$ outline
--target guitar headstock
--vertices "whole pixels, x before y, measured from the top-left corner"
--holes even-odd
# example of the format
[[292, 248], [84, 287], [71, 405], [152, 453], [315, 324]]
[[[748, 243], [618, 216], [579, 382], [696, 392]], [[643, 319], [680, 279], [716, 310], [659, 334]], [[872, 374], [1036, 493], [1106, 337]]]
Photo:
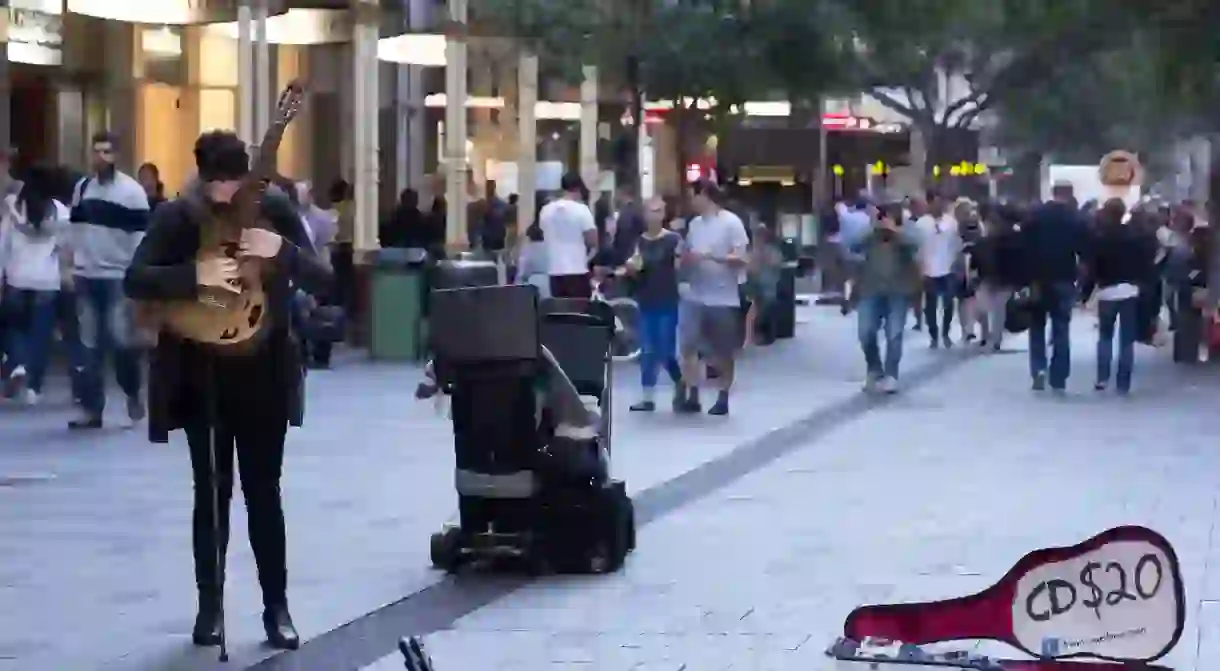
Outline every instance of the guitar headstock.
[[288, 84], [279, 97], [276, 108], [273, 123], [280, 125], [286, 125], [293, 120], [303, 107], [305, 96], [304, 84], [298, 79], [294, 79]]

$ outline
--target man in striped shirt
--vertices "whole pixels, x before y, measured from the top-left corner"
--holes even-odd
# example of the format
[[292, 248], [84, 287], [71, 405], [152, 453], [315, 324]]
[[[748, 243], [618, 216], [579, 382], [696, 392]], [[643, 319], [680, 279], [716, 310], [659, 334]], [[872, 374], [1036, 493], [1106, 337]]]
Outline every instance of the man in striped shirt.
[[118, 384], [126, 396], [126, 415], [133, 424], [143, 419], [145, 412], [141, 391], [141, 366], [131, 320], [130, 302], [123, 293], [122, 282], [133, 255], [148, 226], [149, 205], [145, 191], [137, 180], [117, 169], [115, 162], [117, 149], [115, 137], [107, 132], [98, 132], [92, 139], [94, 172], [80, 181], [74, 190], [71, 210], [73, 270], [82, 345], [87, 352], [81, 376], [81, 416], [68, 423], [71, 430], [101, 429], [105, 398], [104, 368], [106, 357], [112, 356]]

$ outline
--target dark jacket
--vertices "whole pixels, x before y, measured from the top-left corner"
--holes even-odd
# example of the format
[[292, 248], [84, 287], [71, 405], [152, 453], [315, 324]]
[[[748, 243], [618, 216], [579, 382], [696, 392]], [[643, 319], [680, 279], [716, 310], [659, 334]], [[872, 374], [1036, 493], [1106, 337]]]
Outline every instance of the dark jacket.
[[400, 204], [392, 213], [388, 220], [384, 222], [379, 233], [379, 240], [382, 248], [419, 248], [431, 250], [443, 248], [445, 232], [442, 222], [421, 212], [417, 208]]
[[1122, 225], [1112, 228], [1103, 228], [1094, 235], [1089, 256], [1087, 260], [1089, 283], [1099, 289], [1125, 283], [1140, 286], [1157, 281], [1156, 257], [1158, 246], [1155, 236], [1137, 230], [1129, 226]]
[[[263, 216], [285, 240], [273, 264], [280, 270], [269, 275], [264, 285], [268, 300], [270, 332], [261, 347], [275, 358], [268, 370], [274, 370], [277, 379], [266, 380], [268, 390], [282, 391], [284, 398], [271, 400], [268, 407], [283, 407], [289, 423], [298, 427], [303, 419], [304, 370], [300, 344], [292, 330], [292, 298], [297, 289], [316, 295], [326, 292], [331, 279], [331, 269], [314, 255], [308, 237], [289, 199], [277, 190], [269, 190], [263, 201]], [[126, 274], [124, 288], [129, 297], [138, 301], [196, 300], [197, 292], [195, 263], [200, 239], [200, 227], [206, 220], [207, 211], [197, 187], [190, 186], [182, 197], [159, 206]], [[149, 400], [149, 439], [157, 443], [168, 442], [168, 432], [184, 427], [192, 412], [198, 413], [198, 398], [191, 397], [191, 381], [199, 378], [211, 355], [203, 348], [168, 332], [162, 332], [150, 357]]]
[[1079, 262], [1088, 256], [1089, 233], [1087, 225], [1077, 210], [1067, 203], [1051, 202], [1042, 205], [1031, 213], [1028, 221], [1023, 224], [1020, 233], [1028, 283], [1041, 284], [1076, 281], [1079, 271]]
[[974, 244], [974, 252], [971, 257], [972, 268], [977, 275], [980, 281], [994, 286], [1009, 287], [1018, 287], [1024, 284], [1024, 264], [1021, 240], [1016, 231], [1006, 231], [982, 237]]

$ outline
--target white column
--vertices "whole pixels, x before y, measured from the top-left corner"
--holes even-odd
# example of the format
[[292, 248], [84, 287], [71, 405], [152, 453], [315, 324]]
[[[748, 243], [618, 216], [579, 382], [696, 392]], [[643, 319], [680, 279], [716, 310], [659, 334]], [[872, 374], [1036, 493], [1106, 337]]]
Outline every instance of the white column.
[[366, 109], [368, 113], [366, 153], [363, 158], [366, 193], [366, 207], [362, 221], [366, 231], [365, 240], [368, 244], [367, 249], [376, 249], [380, 247], [378, 237], [380, 186], [380, 129], [381, 89], [379, 77], [381, 70], [381, 65], [377, 58], [377, 42], [379, 38], [379, 24], [363, 20], [359, 25], [359, 34], [364, 45], [363, 54], [365, 65], [363, 72], [373, 73], [366, 89]]
[[248, 2], [243, 2], [238, 8], [238, 130], [239, 138], [248, 144], [255, 142], [254, 109], [254, 65], [252, 45], [252, 13]]
[[272, 77], [267, 30], [267, 21], [268, 17], [267, 0], [255, 0], [256, 4], [253, 11], [254, 23], [254, 57], [255, 123], [254, 127], [256, 142], [260, 142], [270, 125], [271, 109], [274, 100], [271, 88]]
[[353, 244], [357, 253], [378, 249], [377, 226], [378, 174], [379, 170], [378, 151], [379, 72], [376, 57], [377, 28], [376, 19], [376, 5], [363, 0], [358, 0], [355, 9], [352, 46], [353, 106], [353, 182], [355, 213]]
[[593, 66], [583, 66], [583, 77], [580, 89], [580, 115], [579, 160], [581, 177], [596, 199], [600, 171], [597, 156], [598, 106], [598, 95], [597, 68]]
[[[425, 207], [431, 198], [439, 194], [426, 192], [424, 181], [424, 155], [427, 139], [424, 124], [425, 117], [423, 95], [424, 68], [413, 65], [400, 65], [397, 69], [396, 104], [396, 165], [397, 191], [401, 192], [407, 186], [417, 190]], [[403, 0], [406, 17], [405, 26], [409, 33], [415, 27], [429, 25], [429, 0]]]
[[410, 71], [408, 66], [399, 64], [396, 68], [396, 79], [394, 109], [395, 119], [395, 192], [400, 193], [411, 183], [409, 150], [411, 146], [410, 129], [411, 114], [410, 99]]
[[468, 246], [467, 233], [467, 208], [468, 194], [467, 185], [469, 170], [466, 153], [467, 129], [465, 104], [467, 97], [467, 46], [464, 32], [467, 21], [467, 0], [449, 0], [449, 19], [461, 34], [450, 34], [446, 43], [446, 87], [445, 156], [446, 199], [447, 203], [446, 244], [451, 247], [462, 248]]
[[[422, 192], [425, 176], [425, 160], [428, 137], [426, 126], [427, 116], [424, 101], [424, 86], [425, 68], [417, 65], [410, 65], [405, 68], [408, 75], [406, 93], [408, 105], [407, 110], [407, 134], [406, 173], [409, 185]], [[425, 0], [406, 0], [408, 15], [408, 26], [413, 29], [419, 27], [431, 25], [432, 16], [436, 3]], [[426, 203], [438, 194], [428, 192]]]
[[538, 80], [538, 58], [533, 54], [522, 52], [518, 60], [518, 80], [517, 84], [518, 98], [517, 112], [518, 116], [518, 221], [519, 239], [523, 239], [525, 230], [532, 224], [536, 207], [536, 166], [537, 150], [535, 113], [536, 109]]

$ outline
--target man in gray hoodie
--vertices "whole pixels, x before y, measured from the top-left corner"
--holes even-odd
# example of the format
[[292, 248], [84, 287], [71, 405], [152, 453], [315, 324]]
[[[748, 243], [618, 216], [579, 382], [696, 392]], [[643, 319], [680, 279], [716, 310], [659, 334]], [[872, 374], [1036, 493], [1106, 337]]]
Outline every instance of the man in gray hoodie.
[[140, 360], [131, 321], [130, 303], [124, 295], [122, 283], [135, 251], [144, 236], [149, 220], [149, 205], [145, 191], [139, 182], [116, 168], [117, 143], [111, 133], [99, 132], [93, 136], [93, 172], [79, 182], [74, 190], [71, 210], [73, 269], [82, 344], [87, 352], [81, 378], [81, 416], [68, 423], [71, 430], [101, 429], [105, 398], [104, 368], [106, 358], [112, 355], [117, 381], [127, 399], [127, 416], [134, 424], [144, 417]]

